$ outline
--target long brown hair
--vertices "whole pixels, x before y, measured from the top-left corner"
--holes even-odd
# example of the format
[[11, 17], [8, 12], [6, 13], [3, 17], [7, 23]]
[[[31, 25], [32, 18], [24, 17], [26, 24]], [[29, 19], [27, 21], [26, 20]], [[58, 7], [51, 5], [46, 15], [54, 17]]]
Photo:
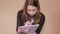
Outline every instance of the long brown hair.
[[32, 17], [28, 16], [27, 11], [27, 6], [30, 5], [35, 6], [39, 9], [36, 10], [38, 10], [34, 17], [33, 16], [34, 21], [34, 24], [37, 24], [40, 20], [40, 8], [39, 1], [37, 0], [26, 0], [25, 3], [24, 7], [23, 8], [23, 13], [22, 20], [23, 18], [25, 24], [26, 21], [30, 21], [32, 19], [30, 18]]

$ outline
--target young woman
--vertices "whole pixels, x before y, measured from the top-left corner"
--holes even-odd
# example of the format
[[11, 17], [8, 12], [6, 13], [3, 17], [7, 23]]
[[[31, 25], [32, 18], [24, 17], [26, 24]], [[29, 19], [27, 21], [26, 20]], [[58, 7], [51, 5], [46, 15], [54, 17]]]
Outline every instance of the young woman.
[[[40, 11], [40, 7], [39, 2], [38, 0], [26, 0], [25, 3], [25, 4], [22, 10], [20, 10], [17, 14], [17, 28], [16, 29], [17, 33], [21, 32], [27, 34], [39, 34], [41, 30], [45, 20], [45, 18], [44, 13], [43, 15]], [[36, 25], [34, 24], [39, 24], [39, 26], [35, 32], [30, 32], [28, 31], [26, 32], [19, 28], [21, 26], [32, 25]]]

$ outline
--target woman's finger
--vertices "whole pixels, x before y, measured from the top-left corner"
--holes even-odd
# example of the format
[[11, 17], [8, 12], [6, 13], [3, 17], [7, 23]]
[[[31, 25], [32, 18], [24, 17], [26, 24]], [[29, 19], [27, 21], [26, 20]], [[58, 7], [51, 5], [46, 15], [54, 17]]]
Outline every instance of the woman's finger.
[[25, 24], [25, 27], [27, 25], [31, 25], [30, 22], [31, 21], [27, 21]]
[[24, 30], [19, 27], [18, 28], [18, 32], [24, 32]]
[[35, 21], [32, 19], [31, 22], [31, 24]]

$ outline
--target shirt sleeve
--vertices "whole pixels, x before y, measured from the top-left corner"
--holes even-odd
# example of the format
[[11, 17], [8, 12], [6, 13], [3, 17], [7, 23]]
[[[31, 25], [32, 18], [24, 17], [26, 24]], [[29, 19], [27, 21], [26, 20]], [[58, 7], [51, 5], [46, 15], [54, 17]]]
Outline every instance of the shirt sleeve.
[[39, 26], [36, 31], [37, 34], [39, 34], [40, 33], [42, 28], [45, 21], [45, 17], [44, 14], [41, 13], [41, 15], [42, 15], [40, 19]]
[[17, 16], [17, 20], [16, 31], [18, 31], [18, 27], [21, 26], [22, 26], [22, 21], [23, 23], [22, 19], [22, 15], [21, 11], [22, 10], [18, 11]]

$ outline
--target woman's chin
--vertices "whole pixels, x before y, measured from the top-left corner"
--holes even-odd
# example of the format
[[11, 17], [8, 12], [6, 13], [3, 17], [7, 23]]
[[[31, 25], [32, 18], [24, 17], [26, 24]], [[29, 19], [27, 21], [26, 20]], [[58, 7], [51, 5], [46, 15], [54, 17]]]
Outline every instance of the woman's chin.
[[33, 15], [29, 15], [32, 17], [33, 17]]

